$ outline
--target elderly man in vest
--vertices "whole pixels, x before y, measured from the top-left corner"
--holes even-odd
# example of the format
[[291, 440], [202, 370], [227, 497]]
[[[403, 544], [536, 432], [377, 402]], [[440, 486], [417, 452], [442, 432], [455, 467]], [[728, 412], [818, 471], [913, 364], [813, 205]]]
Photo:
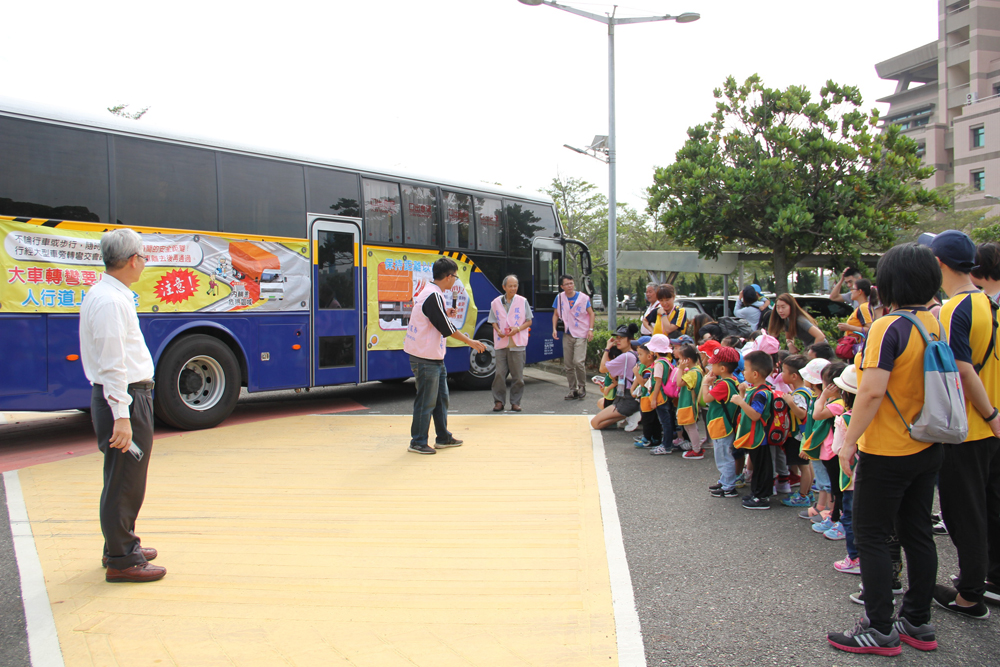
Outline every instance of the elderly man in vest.
[[553, 303], [552, 335], [554, 339], [558, 340], [557, 324], [560, 319], [564, 322], [565, 328], [563, 339], [563, 361], [570, 391], [564, 400], [584, 399], [586, 395], [586, 386], [585, 361], [588, 341], [593, 339], [595, 315], [588, 296], [575, 290], [575, 283], [573, 277], [564, 273], [560, 278], [560, 287], [562, 291]]
[[517, 276], [512, 274], [505, 277], [502, 285], [505, 293], [493, 300], [488, 321], [494, 328], [494, 347], [496, 355], [496, 372], [491, 391], [495, 402], [493, 412], [503, 411], [507, 394], [506, 378], [509, 371], [512, 381], [510, 389], [510, 403], [512, 412], [521, 412], [521, 403], [524, 385], [523, 373], [532, 315], [530, 306], [525, 298], [517, 294], [519, 284]]
[[[408, 451], [420, 454], [436, 454], [436, 448], [456, 447], [463, 444], [447, 430], [447, 416], [449, 397], [445, 364], [446, 338], [451, 337], [461, 341], [481, 353], [485, 351], [484, 344], [470, 338], [452, 324], [450, 318], [456, 315], [456, 309], [446, 307], [445, 295], [450, 293], [457, 279], [458, 267], [454, 260], [443, 256], [432, 265], [432, 280], [414, 298], [410, 322], [404, 341], [404, 351], [410, 355], [410, 365], [415, 378], [417, 391], [411, 427], [411, 440]], [[436, 440], [434, 449], [427, 444], [431, 418], [435, 424]]]
[[105, 541], [102, 561], [108, 582], [152, 582], [164, 577], [167, 569], [148, 563], [158, 555], [154, 548], [142, 547], [134, 526], [144, 498], [153, 438], [153, 417], [152, 396], [154, 365], [140, 328], [131, 285], [140, 278], [146, 263], [141, 237], [132, 229], [118, 229], [102, 235], [101, 250], [106, 269], [103, 279], [85, 296], [80, 312], [79, 333], [82, 365], [87, 378], [93, 385], [91, 400], [91, 417], [103, 457], [104, 486], [100, 502], [100, 522]]

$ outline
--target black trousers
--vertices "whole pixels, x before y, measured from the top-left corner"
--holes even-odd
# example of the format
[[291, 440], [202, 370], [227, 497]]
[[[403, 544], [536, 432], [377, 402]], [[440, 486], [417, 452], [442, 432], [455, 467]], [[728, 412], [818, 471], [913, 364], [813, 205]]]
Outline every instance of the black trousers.
[[1000, 586], [1000, 440], [991, 437], [981, 440], [952, 445], [944, 445], [945, 454], [939, 477], [939, 490], [942, 515], [958, 554], [960, 577], [957, 587], [963, 598], [971, 602], [978, 602], [982, 600], [986, 579]]
[[906, 456], [880, 456], [861, 452], [856, 469], [852, 525], [860, 560], [866, 612], [872, 627], [883, 633], [890, 633], [894, 605], [892, 589], [893, 566], [889, 542], [894, 522], [897, 534], [906, 556], [909, 586], [904, 595], [900, 614], [914, 625], [921, 625], [930, 621], [930, 608], [937, 572], [938, 559], [932, 531], [931, 514], [936, 479], [944, 457], [943, 445], [933, 444], [918, 453]]
[[840, 488], [840, 468], [839, 457], [835, 457], [826, 461], [821, 461], [831, 480], [831, 493], [834, 500], [834, 505], [829, 518], [836, 523], [840, 521], [843, 509], [843, 492]]
[[772, 495], [774, 488], [774, 470], [770, 446], [765, 443], [758, 447], [749, 450], [749, 457], [753, 467], [753, 471], [751, 479], [751, 496], [761, 499], [767, 499]]
[[151, 389], [130, 385], [128, 390], [131, 397], [130, 418], [134, 442], [145, 453], [141, 461], [136, 461], [131, 453], [110, 447], [109, 442], [114, 428], [114, 418], [100, 385], [94, 385], [91, 400], [91, 415], [100, 450], [104, 455], [104, 484], [100, 504], [100, 521], [105, 540], [104, 555], [108, 556], [108, 566], [115, 569], [123, 569], [146, 562], [140, 548], [140, 539], [135, 533], [135, 523], [144, 499], [148, 467], [152, 452], [153, 432], [153, 413]]
[[[652, 441], [660, 441], [662, 436], [662, 428], [657, 414], [655, 410], [646, 412], [642, 412], [640, 422], [642, 429], [643, 436]], [[671, 443], [663, 443], [668, 445]]]

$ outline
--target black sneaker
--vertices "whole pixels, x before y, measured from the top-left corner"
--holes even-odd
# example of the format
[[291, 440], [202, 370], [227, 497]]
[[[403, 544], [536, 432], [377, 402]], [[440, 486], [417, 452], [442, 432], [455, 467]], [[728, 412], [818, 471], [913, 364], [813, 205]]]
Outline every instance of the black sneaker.
[[710, 490], [710, 495], [717, 498], [732, 498], [739, 497], [739, 494], [734, 487], [734, 489], [726, 490], [721, 488], [717, 489]]
[[715, 483], [717, 484], [710, 485], [708, 488], [710, 492], [716, 490], [721, 489], [723, 488], [721, 483]]
[[[983, 601], [987, 603], [996, 603], [1000, 604], [1000, 586], [997, 586], [987, 580], [985, 583], [985, 590], [983, 594]], [[957, 587], [960, 577], [953, 574], [950, 578], [952, 582], [953, 586]]]
[[408, 451], [420, 454], [431, 455], [436, 454], [435, 449], [430, 447], [426, 444], [422, 445], [415, 445], [411, 444], [408, 449]]
[[745, 496], [742, 501], [742, 505], [745, 509], [754, 510], [770, 510], [770, 503], [768, 498], [758, 498], [751, 496]]
[[862, 615], [854, 629], [844, 633], [828, 633], [828, 641], [833, 647], [847, 652], [895, 656], [902, 652], [899, 632], [894, 626], [888, 634], [883, 634], [870, 627], [869, 621], [866, 615]]
[[435, 442], [435, 448], [442, 448], [457, 447], [462, 445], [464, 441], [456, 439], [452, 435], [447, 441], [441, 442]]
[[988, 607], [981, 601], [971, 606], [961, 606], [957, 604], [956, 599], [958, 592], [955, 588], [938, 584], [935, 587], [933, 595], [934, 602], [941, 607], [966, 617], [981, 620], [989, 619], [990, 611]]
[[901, 616], [897, 616], [893, 623], [893, 629], [897, 631], [901, 641], [919, 650], [926, 651], [930, 651], [935, 650], [938, 646], [936, 639], [935, 629], [933, 625], [929, 623], [923, 624], [919, 626], [913, 626], [908, 620]]

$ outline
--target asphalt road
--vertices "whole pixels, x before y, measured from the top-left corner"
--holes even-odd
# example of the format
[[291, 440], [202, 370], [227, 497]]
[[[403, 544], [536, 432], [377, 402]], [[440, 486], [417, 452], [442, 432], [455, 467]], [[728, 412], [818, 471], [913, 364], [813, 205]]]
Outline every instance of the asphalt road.
[[[852, 628], [862, 608], [848, 600], [861, 578], [836, 572], [831, 564], [845, 555], [844, 546], [812, 532], [794, 509], [777, 506], [766, 512], [743, 511], [737, 499], [714, 499], [706, 489], [717, 478], [711, 453], [702, 461], [685, 461], [677, 455], [654, 457], [632, 446], [632, 434], [612, 429], [604, 433], [608, 463], [617, 501], [649, 666], [684, 666], [803, 665], [871, 665], [881, 658], [846, 654], [827, 645], [825, 632]], [[415, 387], [411, 382], [313, 390], [305, 395], [285, 391], [246, 396], [241, 400], [233, 419], [263, 419], [360, 407], [379, 414], [410, 414]], [[934, 611], [940, 649], [926, 654], [906, 646], [893, 664], [950, 665], [996, 665], [1000, 654], [999, 614], [986, 621], [967, 620], [939, 609]], [[0, 530], [0, 665], [26, 665], [23, 620], [16, 571], [10, 552], [9, 525]], [[53, 440], [58, 444], [46, 451], [66, 449], [77, 455], [92, 434], [86, 418], [65, 417], [61, 424], [36, 423], [0, 426], [0, 455], [24, 448], [26, 460]], [[529, 377], [522, 406], [527, 414], [594, 414], [596, 393], [584, 401], [564, 401], [565, 383], [555, 375]], [[451, 413], [489, 412], [493, 404], [488, 392], [451, 391]], [[957, 571], [955, 553], [948, 537], [938, 537], [940, 582]]]

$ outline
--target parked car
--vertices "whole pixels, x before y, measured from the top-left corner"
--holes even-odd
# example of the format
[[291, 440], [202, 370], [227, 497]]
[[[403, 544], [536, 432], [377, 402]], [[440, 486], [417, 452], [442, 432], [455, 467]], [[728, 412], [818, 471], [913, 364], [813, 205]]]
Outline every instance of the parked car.
[[[838, 301], [833, 301], [829, 297], [820, 295], [793, 295], [797, 302], [813, 317], [830, 317], [842, 320], [846, 320], [854, 310], [850, 304]], [[686, 309], [689, 318], [699, 313], [706, 313], [715, 320], [723, 315], [723, 298], [718, 296], [711, 297], [683, 297], [677, 299], [677, 304]], [[729, 297], [729, 314], [733, 315], [736, 302], [736, 297]], [[773, 307], [774, 297], [770, 296], [771, 302]]]
[[595, 293], [592, 298], [591, 301], [592, 306], [595, 311], [603, 311], [605, 308], [603, 297], [600, 293]]

